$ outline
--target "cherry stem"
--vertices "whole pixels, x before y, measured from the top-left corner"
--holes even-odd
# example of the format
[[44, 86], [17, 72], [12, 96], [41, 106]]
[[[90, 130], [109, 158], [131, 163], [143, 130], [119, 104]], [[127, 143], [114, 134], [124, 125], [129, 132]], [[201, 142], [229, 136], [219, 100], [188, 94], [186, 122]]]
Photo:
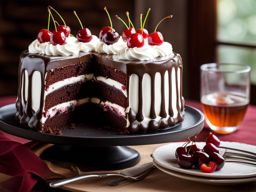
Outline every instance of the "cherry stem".
[[57, 29], [55, 21], [54, 16], [53, 16], [51, 11], [49, 7], [48, 10], [48, 11], [50, 15], [54, 25], [55, 31], [57, 31]]
[[54, 22], [58, 25], [60, 24], [55, 20]]
[[112, 27], [113, 29], [112, 21], [109, 13], [106, 6], [105, 8], [104, 6], [104, 9], [108, 17], [111, 29]]
[[63, 18], [58, 11], [51, 6], [48, 6], [48, 8], [52, 9], [59, 17], [62, 21], [65, 26], [66, 26], [66, 24]]
[[148, 17], [151, 10], [151, 8], [149, 8], [144, 19], [142, 27], [144, 30], [145, 24], [146, 22]]
[[126, 14], [129, 22], [129, 25], [130, 23], [133, 28], [134, 28], [134, 26], [130, 18], [129, 12], [127, 10]]
[[143, 29], [142, 19], [143, 15], [144, 14], [140, 14], [140, 28]]
[[51, 18], [49, 10], [48, 12], [48, 21], [47, 28], [49, 31], [50, 27], [50, 20]]
[[128, 26], [122, 18], [117, 15], [115, 15], [117, 19], [121, 21], [125, 26], [128, 30], [129, 27]]
[[73, 11], [73, 12], [77, 19], [81, 27], [82, 30], [84, 28], [82, 23], [79, 17], [76, 12], [77, 11]]
[[158, 27], [164, 20], [170, 19], [174, 16], [172, 15], [168, 15], [170, 16], [167, 16], [161, 19], [156, 26], [154, 30], [155, 33]]

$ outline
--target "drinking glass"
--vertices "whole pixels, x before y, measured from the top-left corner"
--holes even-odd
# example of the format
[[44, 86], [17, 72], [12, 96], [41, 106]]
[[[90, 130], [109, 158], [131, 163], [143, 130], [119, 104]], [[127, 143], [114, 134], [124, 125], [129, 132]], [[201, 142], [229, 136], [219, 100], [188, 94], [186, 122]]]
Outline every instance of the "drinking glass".
[[201, 101], [207, 124], [209, 125], [210, 129], [217, 133], [222, 134], [228, 134], [233, 132], [237, 130], [243, 119], [246, 112], [247, 107], [249, 103], [250, 87], [250, 74], [251, 68], [247, 65], [235, 64], [213, 63], [203, 64], [201, 67]]

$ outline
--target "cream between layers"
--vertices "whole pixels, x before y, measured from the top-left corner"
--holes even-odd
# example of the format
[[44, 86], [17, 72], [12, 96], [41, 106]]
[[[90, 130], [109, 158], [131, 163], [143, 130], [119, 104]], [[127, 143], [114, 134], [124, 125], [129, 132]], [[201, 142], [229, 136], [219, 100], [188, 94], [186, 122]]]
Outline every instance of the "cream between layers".
[[58, 113], [58, 114], [62, 114], [67, 112], [74, 108], [84, 104], [89, 103], [87, 102], [98, 104], [103, 106], [104, 107], [106, 106], [113, 109], [114, 111], [120, 115], [125, 116], [125, 108], [122, 107], [114, 103], [112, 103], [108, 101], [102, 101], [98, 98], [92, 97], [94, 98], [85, 98], [78, 100], [74, 100], [66, 102], [56, 105], [49, 109], [47, 111], [44, 117], [43, 115], [40, 121], [43, 125], [45, 123], [47, 119], [49, 119], [53, 117]]
[[[93, 79], [97, 81], [100, 81], [110, 86], [114, 87], [123, 93], [126, 98], [127, 96], [127, 91], [123, 89], [124, 85], [112, 79], [101, 76], [96, 77], [92, 74], [85, 74], [87, 75], [82, 75], [75, 77], [71, 77], [57, 82], [52, 84], [45, 90], [44, 97], [44, 102], [46, 97], [46, 96], [55, 91], [66, 86], [81, 82], [81, 83]], [[40, 107], [40, 104], [41, 100], [40, 95], [42, 87], [41, 82], [41, 76], [39, 72], [35, 71], [32, 76], [32, 108], [34, 111], [38, 111]], [[24, 82], [21, 87], [21, 89], [22, 93], [25, 88], [25, 96], [23, 99], [23, 93], [21, 96], [21, 101], [24, 105], [25, 102], [27, 102], [28, 94], [28, 74], [26, 69], [22, 75], [22, 82]], [[43, 106], [43, 110], [44, 112], [44, 108]], [[47, 78], [47, 73], [46, 76]]]

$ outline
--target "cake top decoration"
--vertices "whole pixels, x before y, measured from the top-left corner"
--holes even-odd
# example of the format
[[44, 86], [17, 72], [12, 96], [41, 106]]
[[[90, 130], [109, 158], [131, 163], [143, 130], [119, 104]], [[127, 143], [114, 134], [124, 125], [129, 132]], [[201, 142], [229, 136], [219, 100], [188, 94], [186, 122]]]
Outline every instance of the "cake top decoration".
[[[51, 6], [48, 6], [48, 23], [47, 28], [41, 29], [38, 34], [36, 39], [28, 46], [29, 53], [33, 53], [50, 56], [77, 56], [81, 52], [85, 53], [94, 51], [100, 53], [118, 56], [114, 59], [125, 60], [150, 60], [159, 59], [173, 55], [172, 45], [164, 40], [162, 33], [158, 31], [159, 25], [164, 21], [173, 17], [172, 15], [165, 17], [158, 22], [153, 32], [149, 33], [145, 26], [151, 10], [151, 7], [147, 11], [145, 17], [140, 13], [140, 25], [138, 29], [135, 28], [128, 11], [126, 12], [127, 22], [116, 14], [116, 18], [126, 27], [122, 32], [121, 39], [118, 32], [114, 29], [111, 17], [106, 7], [104, 9], [109, 21], [109, 25], [102, 27], [99, 34], [99, 38], [91, 33], [90, 29], [84, 26], [76, 11], [73, 12], [81, 28], [76, 34], [75, 36], [71, 35], [71, 30], [59, 12]], [[53, 31], [50, 30], [50, 24], [53, 23], [54, 27]], [[60, 24], [56, 21], [55, 16], [62, 22]]]
[[84, 27], [79, 17], [76, 12], [75, 10], [74, 12], [73, 12], [77, 19], [81, 27], [81, 28], [78, 32], [76, 36], [78, 40], [78, 41], [83, 42], [90, 42], [92, 40], [92, 36], [91, 31], [87, 28]]
[[164, 41], [164, 39], [162, 33], [158, 31], [157, 30], [159, 26], [164, 20], [170, 19], [174, 16], [172, 15], [168, 15], [170, 16], [167, 16], [160, 20], [156, 26], [154, 30], [154, 33], [153, 31], [150, 35], [149, 33], [148, 39], [148, 43], [151, 45], [161, 45]]
[[113, 27], [112, 20], [110, 15], [106, 7], [104, 7], [104, 9], [107, 15], [109, 20], [110, 26], [104, 26], [101, 30], [99, 34], [99, 37], [101, 41], [108, 45], [114, 44], [115, 43], [119, 40], [120, 36], [115, 30]]

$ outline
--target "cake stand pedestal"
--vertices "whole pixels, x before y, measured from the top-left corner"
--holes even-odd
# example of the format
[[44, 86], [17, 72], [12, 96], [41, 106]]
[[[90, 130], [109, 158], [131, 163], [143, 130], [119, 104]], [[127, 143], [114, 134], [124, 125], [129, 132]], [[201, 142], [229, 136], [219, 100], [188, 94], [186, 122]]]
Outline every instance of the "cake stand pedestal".
[[204, 123], [204, 115], [198, 110], [188, 106], [185, 107], [185, 117], [183, 122], [172, 127], [157, 131], [144, 134], [121, 135], [116, 132], [89, 125], [83, 125], [85, 124], [78, 125], [73, 129], [66, 128], [61, 135], [54, 135], [37, 132], [33, 130], [20, 127], [15, 117], [16, 109], [14, 103], [0, 108], [0, 129], [10, 134], [32, 140], [47, 143], [56, 144], [43, 152], [41, 158], [49, 160], [56, 160], [75, 163], [80, 165], [92, 167], [100, 169], [117, 169], [126, 168], [135, 165], [140, 159], [139, 153], [135, 150], [125, 146], [130, 145], [137, 145], [154, 144], [181, 140], [190, 137], [197, 135], [202, 130]]

